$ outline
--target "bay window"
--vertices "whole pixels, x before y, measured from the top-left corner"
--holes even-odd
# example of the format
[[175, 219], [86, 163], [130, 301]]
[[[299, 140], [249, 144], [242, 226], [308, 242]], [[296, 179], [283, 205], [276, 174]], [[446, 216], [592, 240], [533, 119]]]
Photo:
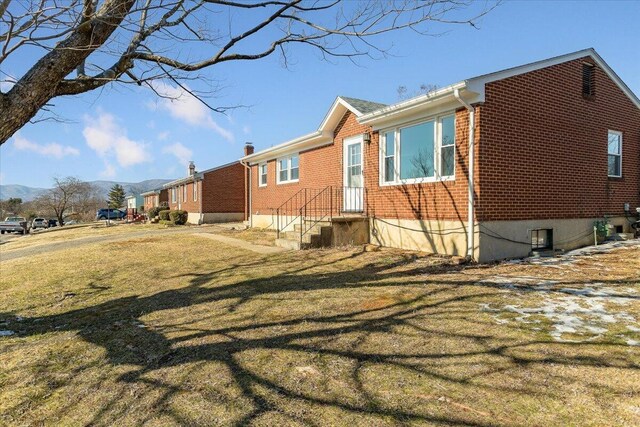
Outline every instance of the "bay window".
[[297, 154], [287, 157], [278, 159], [277, 163], [278, 175], [277, 173], [278, 183], [297, 182], [299, 178], [299, 159]]
[[382, 132], [381, 178], [382, 184], [414, 183], [453, 179], [455, 172], [455, 116], [451, 114], [410, 125], [402, 126]]

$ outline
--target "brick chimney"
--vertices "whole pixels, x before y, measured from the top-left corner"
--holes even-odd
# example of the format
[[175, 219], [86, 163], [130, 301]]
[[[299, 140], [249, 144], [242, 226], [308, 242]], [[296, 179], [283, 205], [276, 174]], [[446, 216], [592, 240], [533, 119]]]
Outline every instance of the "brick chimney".
[[188, 170], [188, 176], [193, 176], [195, 173], [195, 166], [194, 161], [190, 161], [189, 163]]
[[254, 147], [252, 143], [250, 142], [246, 142], [244, 148], [244, 155], [246, 156], [250, 155], [254, 153]]

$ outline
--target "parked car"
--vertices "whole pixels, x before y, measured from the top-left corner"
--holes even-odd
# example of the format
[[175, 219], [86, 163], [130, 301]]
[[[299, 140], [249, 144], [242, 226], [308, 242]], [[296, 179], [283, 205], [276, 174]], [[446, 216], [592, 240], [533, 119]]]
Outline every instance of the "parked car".
[[96, 214], [96, 220], [117, 219], [123, 219], [126, 215], [126, 213], [118, 209], [108, 209], [104, 208], [106, 209], [99, 209]]
[[57, 227], [58, 225], [58, 221], [55, 219], [49, 219], [48, 222], [48, 226], [51, 227]]
[[4, 222], [0, 222], [0, 234], [12, 232], [17, 232], [25, 235], [28, 231], [28, 221], [23, 217], [7, 217]]
[[46, 229], [49, 227], [49, 223], [47, 219], [43, 218], [34, 218], [31, 224], [31, 229], [33, 230], [40, 229], [38, 228]]

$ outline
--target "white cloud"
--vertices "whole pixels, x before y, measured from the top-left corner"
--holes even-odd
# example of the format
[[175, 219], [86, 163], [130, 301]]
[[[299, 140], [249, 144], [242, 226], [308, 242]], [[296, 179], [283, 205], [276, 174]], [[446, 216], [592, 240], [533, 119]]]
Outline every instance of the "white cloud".
[[153, 88], [161, 95], [168, 98], [159, 98], [157, 104], [148, 106], [154, 110], [158, 108], [168, 112], [173, 117], [192, 125], [210, 129], [217, 133], [229, 142], [233, 142], [235, 138], [231, 131], [220, 126], [211, 116], [211, 111], [201, 102], [195, 97], [187, 91], [189, 88], [185, 85], [186, 90], [181, 87], [175, 87], [162, 82], [157, 81], [153, 83]]
[[250, 135], [252, 131], [251, 130], [250, 126], [246, 125], [242, 128], [244, 134], [246, 135]]
[[[125, 167], [151, 161], [151, 156], [147, 149], [147, 145], [142, 142], [134, 141], [127, 137], [126, 130], [118, 124], [114, 116], [107, 113], [99, 113], [97, 117], [85, 117], [86, 124], [83, 132], [87, 145], [95, 151], [100, 157], [107, 158], [114, 156], [120, 166]], [[108, 172], [115, 172], [112, 165], [106, 168]]]
[[193, 152], [189, 148], [178, 142], [171, 145], [163, 147], [162, 153], [170, 154], [176, 157], [182, 165], [187, 165], [192, 158]]
[[64, 146], [57, 143], [37, 144], [23, 137], [20, 133], [16, 133], [13, 139], [13, 146], [18, 150], [25, 151], [29, 151], [46, 157], [60, 159], [68, 155], [76, 156], [80, 154], [79, 150], [70, 146]]
[[100, 171], [100, 176], [104, 178], [114, 178], [116, 175], [116, 171], [115, 167], [111, 164], [107, 162], [105, 164], [105, 168], [101, 173]]
[[159, 133], [158, 132], [157, 139], [161, 141], [166, 141], [170, 135], [170, 132], [168, 131], [164, 131]]

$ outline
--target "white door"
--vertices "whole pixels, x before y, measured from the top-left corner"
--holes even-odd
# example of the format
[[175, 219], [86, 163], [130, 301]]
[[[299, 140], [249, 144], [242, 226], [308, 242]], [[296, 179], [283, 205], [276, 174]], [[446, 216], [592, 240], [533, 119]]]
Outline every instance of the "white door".
[[363, 212], [363, 206], [364, 187], [363, 178], [362, 136], [356, 136], [344, 140], [344, 158], [343, 162], [344, 172], [344, 190], [343, 209], [347, 212]]

